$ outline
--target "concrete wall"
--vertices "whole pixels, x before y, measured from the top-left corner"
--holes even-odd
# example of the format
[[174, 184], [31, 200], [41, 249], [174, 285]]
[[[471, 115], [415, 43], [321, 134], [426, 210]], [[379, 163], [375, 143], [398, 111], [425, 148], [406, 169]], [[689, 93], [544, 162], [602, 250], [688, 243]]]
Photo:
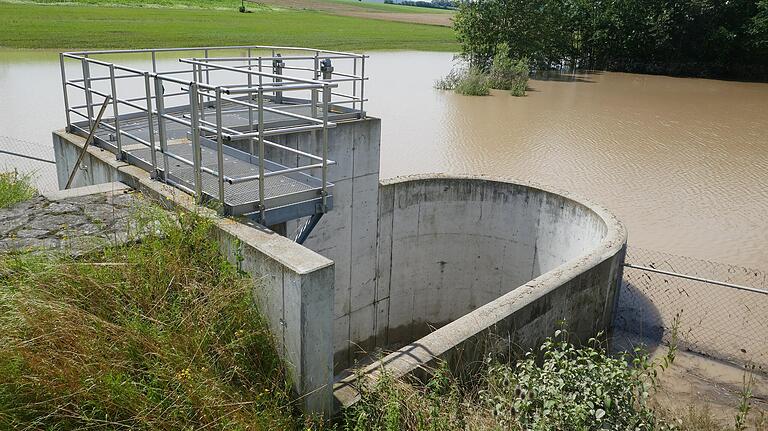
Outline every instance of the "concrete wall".
[[[455, 363], [473, 360], [488, 348], [487, 342], [503, 340], [496, 348], [528, 349], [553, 333], [563, 319], [576, 339], [585, 339], [608, 329], [617, 293], [626, 242], [626, 231], [614, 216], [598, 206], [573, 199], [566, 194], [530, 184], [477, 177], [455, 177], [437, 175], [400, 178], [382, 183], [379, 195], [378, 274], [374, 303], [376, 313], [373, 346], [405, 346], [365, 369], [374, 379], [383, 364], [394, 376], [411, 373], [421, 365], [443, 358]], [[341, 405], [349, 405], [357, 397], [346, 379], [338, 383], [335, 393]]]
[[[113, 154], [95, 147], [89, 147], [82, 169], [75, 179], [75, 186], [81, 186], [121, 181], [168, 206], [190, 211], [212, 219], [215, 227], [214, 232], [222, 251], [232, 263], [238, 265], [254, 278], [254, 295], [275, 336], [278, 351], [287, 363], [296, 392], [301, 395], [300, 404], [306, 411], [329, 413], [331, 409], [331, 387], [333, 376], [333, 342], [334, 266], [332, 261], [288, 239], [260, 226], [252, 226], [230, 219], [219, 218], [215, 212], [197, 205], [190, 196], [174, 188], [152, 180], [147, 172], [116, 160]], [[84, 143], [84, 138], [61, 131], [52, 134], [60, 187], [63, 187]]]
[[[329, 167], [328, 178], [334, 185], [334, 207], [329, 213], [325, 214], [303, 245], [335, 262], [334, 343], [335, 369], [339, 372], [351, 365], [356, 351], [373, 347], [369, 344], [358, 345], [353, 342], [372, 339], [376, 316], [374, 306], [376, 291], [376, 245], [378, 206], [380, 135], [380, 119], [370, 117], [361, 120], [344, 121], [337, 123], [337, 127], [329, 130], [329, 158], [337, 163]], [[303, 132], [269, 138], [277, 143], [314, 154], [323, 154], [318, 132]], [[269, 159], [290, 167], [309, 163], [297, 155], [267, 147], [267, 154]], [[293, 239], [305, 220], [286, 222], [286, 234]], [[239, 148], [247, 151], [247, 143], [242, 143]], [[322, 175], [317, 169], [312, 174], [318, 178]]]

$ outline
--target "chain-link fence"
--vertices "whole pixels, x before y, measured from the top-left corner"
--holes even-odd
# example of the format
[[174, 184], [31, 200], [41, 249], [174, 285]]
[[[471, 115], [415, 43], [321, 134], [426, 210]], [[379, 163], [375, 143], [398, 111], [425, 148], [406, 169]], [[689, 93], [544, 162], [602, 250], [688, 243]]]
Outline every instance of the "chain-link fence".
[[41, 191], [58, 190], [58, 186], [55, 163], [53, 165], [53, 148], [50, 142], [46, 145], [7, 136], [0, 136], [0, 172], [15, 171], [25, 175], [30, 175], [34, 186]]
[[758, 370], [768, 373], [768, 271], [758, 270], [701, 260], [633, 247], [629, 246], [613, 329], [653, 343], [666, 343], [677, 320], [678, 347], [742, 365], [754, 364]]

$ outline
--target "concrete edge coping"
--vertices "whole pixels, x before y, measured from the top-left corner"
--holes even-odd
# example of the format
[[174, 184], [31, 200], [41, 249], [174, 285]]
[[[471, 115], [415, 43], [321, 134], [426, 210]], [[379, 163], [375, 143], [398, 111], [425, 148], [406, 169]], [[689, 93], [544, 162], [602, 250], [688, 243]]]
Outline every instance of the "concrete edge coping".
[[[383, 186], [426, 180], [450, 180], [455, 179], [484, 181], [514, 184], [561, 196], [591, 210], [601, 218], [606, 225], [607, 231], [605, 237], [594, 249], [551, 270], [518, 287], [494, 300], [487, 303], [423, 337], [410, 343], [362, 369], [361, 374], [373, 380], [384, 370], [391, 376], [395, 378], [403, 377], [445, 353], [452, 348], [546, 295], [575, 278], [580, 274], [593, 268], [621, 251], [627, 240], [627, 232], [624, 226], [613, 213], [603, 207], [569, 192], [531, 182], [496, 176], [461, 174], [444, 174], [436, 173], [400, 176], [380, 181]], [[358, 376], [350, 375], [334, 383], [334, 396], [342, 407], [349, 407], [359, 399], [359, 394], [353, 386]]]
[[[174, 207], [198, 214], [213, 221], [217, 228], [240, 239], [244, 243], [263, 253], [292, 271], [302, 275], [311, 273], [333, 265], [333, 261], [289, 239], [279, 235], [266, 228], [258, 228], [233, 219], [220, 216], [215, 210], [198, 205], [191, 196], [172, 186], [152, 179], [149, 173], [140, 168], [115, 159], [114, 154], [95, 146], [89, 146], [87, 150], [89, 155], [110, 166], [128, 178], [123, 178], [127, 185], [160, 201], [169, 203]], [[52, 133], [82, 149], [86, 139], [62, 129]]]
[[95, 194], [124, 192], [133, 188], [122, 182], [112, 182], [110, 183], [106, 183], [63, 190], [57, 190], [45, 191], [41, 193], [42, 196], [51, 201], [59, 201], [71, 198], [86, 196]]

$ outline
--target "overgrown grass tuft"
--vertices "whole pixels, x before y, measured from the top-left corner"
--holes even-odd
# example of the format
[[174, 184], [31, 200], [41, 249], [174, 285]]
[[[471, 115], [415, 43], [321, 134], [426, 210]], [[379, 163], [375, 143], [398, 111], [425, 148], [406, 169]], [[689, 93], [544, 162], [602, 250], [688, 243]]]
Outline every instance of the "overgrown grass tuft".
[[0, 208], [6, 208], [31, 198], [36, 194], [36, 190], [31, 184], [31, 178], [26, 175], [21, 175], [15, 171], [10, 172], [0, 172]]
[[173, 217], [151, 212], [137, 224], [150, 235], [131, 245], [108, 247], [102, 251], [76, 260], [69, 257], [20, 254], [0, 255], [0, 429], [156, 429], [167, 430], [200, 429], [255, 430], [292, 429], [302, 425], [291, 398], [287, 373], [275, 350], [268, 328], [252, 302], [251, 283], [224, 259], [211, 239], [209, 222], [188, 213]]

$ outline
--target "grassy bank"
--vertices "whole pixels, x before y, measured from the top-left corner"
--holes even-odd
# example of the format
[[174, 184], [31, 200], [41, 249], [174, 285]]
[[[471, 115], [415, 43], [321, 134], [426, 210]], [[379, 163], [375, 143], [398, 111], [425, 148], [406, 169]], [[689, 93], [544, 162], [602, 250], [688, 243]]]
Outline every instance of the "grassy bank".
[[458, 48], [451, 28], [335, 15], [311, 11], [259, 9], [252, 13], [242, 14], [233, 9], [228, 10], [189, 8], [114, 7], [85, 5], [0, 3], [0, 48], [61, 49], [132, 48], [250, 44], [307, 46], [340, 50], [400, 49], [452, 51]]
[[82, 259], [24, 254], [0, 254], [0, 429], [210, 429], [247, 430], [295, 429], [304, 425], [292, 402], [286, 371], [276, 353], [265, 322], [252, 304], [251, 283], [227, 263], [209, 237], [207, 221], [184, 214], [175, 218], [146, 209], [137, 225], [152, 234], [133, 244], [111, 247]]

